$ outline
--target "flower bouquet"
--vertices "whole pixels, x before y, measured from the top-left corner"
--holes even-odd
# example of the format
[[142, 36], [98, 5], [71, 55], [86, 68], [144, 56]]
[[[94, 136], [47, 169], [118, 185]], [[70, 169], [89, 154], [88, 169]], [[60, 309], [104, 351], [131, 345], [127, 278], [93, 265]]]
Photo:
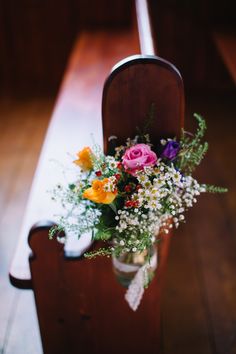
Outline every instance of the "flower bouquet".
[[172, 228], [178, 228], [179, 224], [185, 221], [185, 212], [197, 202], [197, 197], [204, 192], [225, 192], [226, 189], [199, 183], [192, 175], [195, 168], [200, 163], [208, 148], [208, 144], [202, 141], [206, 128], [205, 120], [200, 116], [195, 114], [198, 123], [198, 127], [194, 135], [182, 130], [181, 136], [179, 140], [175, 138], [162, 139], [157, 144], [152, 145], [147, 131], [140, 132], [133, 139], [128, 138], [125, 145], [115, 147], [116, 137], [112, 136], [108, 139], [114, 147], [114, 153], [106, 156], [98, 146], [84, 148], [77, 153], [77, 158], [74, 162], [78, 169], [76, 180], [65, 187], [59, 185], [55, 188], [53, 197], [60, 200], [66, 212], [59, 217], [57, 226], [50, 230], [50, 239], [56, 233], [64, 230], [66, 235], [75, 234], [79, 237], [88, 231], [92, 232], [92, 239], [103, 241], [105, 245], [83, 255], [90, 258], [97, 256], [112, 256], [115, 273], [122, 284], [128, 288], [126, 298], [132, 309], [136, 310], [141, 300], [144, 289], [148, 284], [153, 276], [157, 265], [157, 254], [155, 245], [160, 239], [160, 229], [162, 235], [168, 234]]

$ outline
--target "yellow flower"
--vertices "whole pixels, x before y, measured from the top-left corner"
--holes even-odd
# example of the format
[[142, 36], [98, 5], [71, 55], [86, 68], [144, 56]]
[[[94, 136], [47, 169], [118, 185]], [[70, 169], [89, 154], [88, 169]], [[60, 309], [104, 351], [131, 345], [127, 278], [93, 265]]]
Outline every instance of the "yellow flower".
[[91, 157], [92, 153], [91, 149], [88, 147], [86, 147], [84, 148], [76, 154], [78, 158], [78, 159], [73, 162], [80, 167], [83, 171], [87, 171], [92, 169], [93, 165]]
[[108, 192], [104, 190], [104, 185], [108, 182], [108, 178], [106, 178], [102, 180], [95, 180], [92, 182], [92, 186], [84, 191], [83, 196], [85, 198], [97, 203], [108, 204], [112, 203], [115, 198], [116, 198], [117, 192], [117, 191], [112, 192]]

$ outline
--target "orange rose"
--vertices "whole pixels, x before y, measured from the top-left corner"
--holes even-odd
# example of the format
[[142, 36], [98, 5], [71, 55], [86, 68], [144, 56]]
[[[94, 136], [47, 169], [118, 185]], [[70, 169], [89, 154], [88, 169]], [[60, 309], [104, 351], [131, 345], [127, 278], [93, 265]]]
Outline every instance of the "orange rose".
[[93, 165], [91, 157], [92, 153], [91, 149], [88, 147], [86, 147], [80, 151], [76, 154], [78, 158], [78, 159], [73, 162], [80, 167], [83, 171], [88, 171], [92, 169]]
[[116, 198], [117, 192], [118, 191], [110, 192], [104, 190], [104, 185], [108, 182], [108, 178], [106, 178], [102, 180], [95, 180], [92, 182], [92, 186], [84, 191], [83, 196], [83, 197], [92, 201], [96, 203], [108, 204], [112, 203], [115, 198]]

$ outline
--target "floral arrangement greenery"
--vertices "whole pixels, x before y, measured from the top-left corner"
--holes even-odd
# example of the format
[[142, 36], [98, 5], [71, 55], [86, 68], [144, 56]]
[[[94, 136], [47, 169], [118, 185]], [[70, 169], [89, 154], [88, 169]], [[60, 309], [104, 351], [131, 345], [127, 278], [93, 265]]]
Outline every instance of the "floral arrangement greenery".
[[[59, 231], [81, 235], [86, 232], [91, 231], [93, 235], [93, 239], [105, 241], [106, 246], [84, 254], [88, 257], [93, 257], [97, 255], [113, 255], [118, 256], [125, 252], [141, 252], [148, 248], [157, 240], [156, 236], [160, 227], [167, 235], [172, 227], [177, 228], [181, 222], [185, 221], [185, 212], [197, 202], [197, 197], [204, 192], [226, 192], [226, 189], [199, 183], [192, 175], [195, 167], [199, 165], [208, 148], [208, 144], [202, 141], [206, 128], [205, 120], [199, 115], [194, 114], [199, 126], [194, 135], [182, 130], [181, 136], [179, 140], [175, 138], [162, 139], [157, 146], [152, 145], [146, 128], [132, 139], [128, 138], [125, 146], [116, 146], [113, 155], [105, 155], [98, 146], [84, 148], [77, 153], [77, 158], [74, 162], [78, 168], [78, 176], [76, 181], [65, 187], [59, 185], [55, 188], [53, 198], [60, 200], [65, 210], [64, 215], [60, 217], [58, 225], [50, 230], [50, 239]], [[109, 137], [114, 142], [116, 141], [116, 137]]]

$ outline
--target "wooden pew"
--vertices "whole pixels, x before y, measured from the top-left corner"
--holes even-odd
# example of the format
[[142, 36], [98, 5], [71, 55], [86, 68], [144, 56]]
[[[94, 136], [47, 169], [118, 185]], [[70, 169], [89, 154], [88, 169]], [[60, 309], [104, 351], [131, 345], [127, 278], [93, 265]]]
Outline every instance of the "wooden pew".
[[131, 312], [124, 299], [125, 290], [117, 282], [113, 273], [110, 259], [100, 258], [89, 260], [79, 257], [69, 257], [60, 243], [48, 240], [48, 232], [54, 221], [54, 215], [60, 211], [47, 193], [58, 182], [65, 183], [60, 164], [68, 165], [67, 152], [73, 153], [91, 142], [91, 133], [101, 146], [104, 138], [104, 149], [107, 150], [107, 138], [114, 133], [121, 140], [135, 134], [135, 127], [143, 122], [152, 102], [156, 105], [157, 117], [151, 133], [153, 139], [158, 139], [162, 136], [177, 136], [183, 123], [184, 109], [184, 98], [182, 80], [176, 68], [166, 61], [153, 55], [155, 51], [152, 39], [146, 1], [136, 0], [137, 25], [129, 29], [84, 32], [79, 37], [75, 44], [61, 88], [43, 147], [33, 183], [18, 244], [10, 270], [10, 280], [13, 285], [20, 288], [33, 289], [37, 310], [44, 353], [119, 353], [123, 351], [141, 353], [159, 352], [160, 342], [160, 297], [164, 271], [167, 259], [170, 236], [165, 236], [159, 251], [159, 262], [157, 274], [145, 294], [141, 305], [137, 312]]

